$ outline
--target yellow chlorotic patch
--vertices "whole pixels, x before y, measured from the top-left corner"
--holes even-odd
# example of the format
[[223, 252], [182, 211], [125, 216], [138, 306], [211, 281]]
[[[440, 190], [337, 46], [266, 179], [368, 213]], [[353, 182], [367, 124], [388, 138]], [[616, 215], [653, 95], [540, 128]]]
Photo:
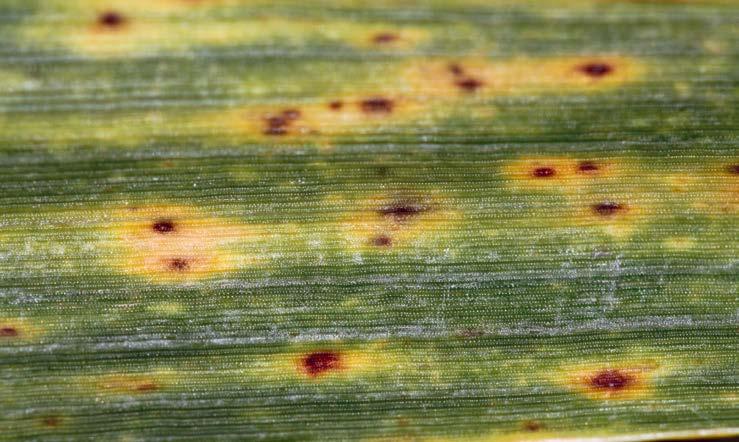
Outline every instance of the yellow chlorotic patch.
[[30, 39], [44, 43], [57, 42], [74, 52], [101, 57], [155, 52], [161, 50], [180, 50], [199, 45], [219, 45], [261, 43], [275, 43], [291, 45], [301, 45], [312, 39], [324, 40], [361, 47], [380, 47], [390, 49], [412, 48], [428, 38], [428, 32], [422, 29], [406, 28], [390, 30], [378, 24], [364, 24], [341, 21], [327, 21], [261, 16], [235, 21], [223, 21], [201, 16], [188, 19], [187, 12], [197, 6], [217, 6], [225, 1], [211, 0], [165, 0], [161, 1], [127, 0], [63, 2], [57, 6], [61, 13], [67, 12], [74, 18], [51, 27], [46, 23], [33, 23], [26, 29], [26, 36]]
[[689, 250], [695, 247], [696, 243], [695, 239], [688, 237], [672, 237], [664, 240], [662, 245], [666, 248], [670, 250], [680, 251], [684, 251]]
[[394, 196], [380, 195], [356, 202], [354, 210], [340, 223], [344, 236], [352, 248], [383, 250], [407, 246], [413, 242], [437, 239], [448, 227], [452, 223], [458, 220], [461, 216], [459, 212], [444, 207], [444, 201], [437, 197], [431, 196], [420, 197], [413, 194], [401, 194]]
[[656, 375], [665, 373], [671, 368], [666, 362], [651, 358], [625, 358], [619, 361], [593, 362], [588, 362], [565, 365], [549, 375], [550, 381], [595, 400], [622, 400], [649, 397], [653, 392], [652, 380]]
[[142, 394], [153, 393], [164, 389], [176, 383], [178, 377], [176, 373], [166, 370], [156, 371], [156, 372], [136, 374], [111, 374], [82, 379], [79, 383], [85, 387], [91, 388], [100, 394]]
[[376, 93], [361, 97], [338, 97], [319, 103], [277, 106], [259, 106], [242, 108], [224, 112], [211, 112], [200, 117], [201, 125], [223, 125], [226, 133], [256, 136], [265, 140], [291, 140], [297, 137], [328, 135], [340, 133], [360, 132], [364, 130], [381, 128], [385, 125], [392, 125], [415, 118], [425, 109], [420, 103], [407, 100], [394, 95]]
[[144, 206], [118, 210], [115, 214], [111, 229], [116, 251], [111, 258], [113, 266], [123, 272], [150, 278], [153, 282], [173, 282], [194, 280], [224, 273], [254, 262], [255, 258], [234, 253], [227, 246], [236, 242], [247, 241], [259, 233], [259, 227], [247, 227], [229, 219], [210, 217], [193, 208], [177, 206]]
[[604, 55], [587, 57], [533, 58], [522, 58], [505, 61], [492, 61], [480, 58], [436, 60], [417, 60], [410, 62], [403, 75], [409, 89], [413, 90], [416, 95], [434, 97], [449, 97], [471, 95], [491, 96], [537, 92], [574, 93], [605, 90], [639, 79], [644, 73], [645, 67], [635, 59], [617, 55]]
[[42, 334], [43, 328], [27, 319], [21, 318], [8, 318], [0, 317], [0, 345], [7, 342], [25, 342], [33, 340]]
[[694, 190], [685, 195], [693, 200], [691, 204], [694, 208], [711, 215], [719, 216], [739, 213], [739, 160], [722, 164], [712, 164], [704, 170], [691, 172]]
[[574, 213], [561, 221], [577, 226], [597, 227], [614, 238], [624, 238], [632, 235], [640, 225], [647, 221], [653, 209], [652, 205], [639, 195], [628, 193], [613, 193], [601, 197], [593, 196], [578, 197], [574, 199]]
[[583, 185], [600, 182], [604, 179], [617, 176], [623, 172], [624, 166], [621, 161], [609, 159], [581, 159], [565, 157], [550, 157], [536, 156], [519, 158], [506, 163], [502, 166], [501, 170], [509, 186], [521, 190], [551, 190], [566, 193], [576, 193], [581, 191]]

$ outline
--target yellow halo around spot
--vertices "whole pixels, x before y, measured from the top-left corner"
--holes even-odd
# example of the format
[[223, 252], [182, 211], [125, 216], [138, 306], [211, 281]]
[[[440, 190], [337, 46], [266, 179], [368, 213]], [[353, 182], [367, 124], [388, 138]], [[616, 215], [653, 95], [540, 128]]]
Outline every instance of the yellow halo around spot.
[[[270, 379], [283, 379], [288, 376], [301, 381], [317, 382], [334, 379], [338, 380], [349, 379], [386, 372], [396, 372], [407, 363], [406, 359], [396, 351], [387, 351], [387, 344], [383, 342], [375, 342], [369, 344], [348, 346], [341, 343], [327, 343], [308, 347], [304, 346], [282, 353], [271, 356], [265, 359], [265, 364], [261, 366], [248, 371], [247, 375]], [[319, 375], [311, 376], [306, 372], [305, 359], [313, 353], [327, 353], [337, 354], [338, 360], [336, 368], [323, 371]]]
[[109, 259], [114, 267], [122, 272], [145, 277], [155, 282], [172, 282], [196, 280], [234, 270], [241, 266], [255, 261], [254, 257], [239, 255], [228, 247], [237, 242], [246, 241], [257, 233], [257, 227], [249, 228], [232, 220], [208, 216], [193, 208], [178, 206], [142, 206], [118, 210], [114, 214], [111, 230], [114, 248]]
[[520, 190], [545, 190], [566, 193], [576, 193], [581, 191], [583, 186], [605, 180], [622, 173], [623, 165], [619, 161], [611, 159], [598, 159], [559, 157], [531, 156], [518, 158], [503, 164], [501, 170], [508, 186]]
[[44, 329], [41, 325], [24, 318], [18, 318], [0, 317], [0, 343], [5, 342], [26, 342], [31, 341], [43, 334]]
[[222, 112], [209, 112], [198, 117], [196, 124], [205, 127], [223, 126], [224, 132], [236, 136], [248, 136], [271, 141], [293, 141], [297, 138], [316, 137], [346, 133], [359, 133], [363, 131], [380, 129], [385, 125], [392, 126], [420, 116], [424, 108], [422, 104], [404, 99], [396, 95], [378, 93], [360, 97], [335, 96], [318, 103], [300, 104], [287, 104], [280, 106], [267, 106], [261, 105], [244, 107]]
[[457, 221], [461, 216], [458, 211], [444, 207], [445, 201], [435, 195], [420, 197], [412, 193], [395, 195], [378, 195], [356, 202], [356, 207], [341, 221], [340, 226], [344, 237], [351, 248], [369, 250], [389, 250], [395, 247], [405, 247], [416, 241], [432, 241], [438, 238], [450, 224]]
[[[654, 376], [669, 371], [670, 367], [666, 363], [653, 358], [628, 358], [622, 361], [590, 362], [568, 364], [556, 369], [553, 374], [549, 374], [549, 380], [556, 384], [595, 400], [619, 400], [636, 399], [650, 396], [654, 391], [652, 380]], [[609, 388], [604, 385], [608, 383], [609, 376], [615, 380], [623, 379], [623, 383]], [[599, 376], [605, 377], [604, 382], [600, 383], [594, 380]]]
[[93, 390], [98, 394], [150, 394], [167, 388], [176, 383], [179, 376], [174, 372], [170, 370], [160, 370], [154, 372], [130, 374], [128, 373], [114, 373], [103, 375], [84, 378], [80, 380], [79, 384], [85, 388]]

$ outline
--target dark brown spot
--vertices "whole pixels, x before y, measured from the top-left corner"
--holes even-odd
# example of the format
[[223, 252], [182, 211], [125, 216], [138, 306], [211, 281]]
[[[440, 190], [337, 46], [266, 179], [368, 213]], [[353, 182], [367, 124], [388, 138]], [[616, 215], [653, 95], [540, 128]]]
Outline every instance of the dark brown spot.
[[475, 92], [485, 84], [483, 82], [475, 78], [470, 77], [466, 77], [455, 81], [455, 85], [461, 89], [466, 92]]
[[102, 13], [98, 17], [98, 24], [104, 27], [109, 28], [118, 28], [122, 26], [126, 23], [126, 18], [121, 14], [115, 11], [107, 11]]
[[289, 121], [292, 121], [297, 119], [301, 116], [301, 112], [299, 110], [295, 109], [287, 109], [282, 112], [282, 116]]
[[623, 205], [613, 202], [602, 202], [592, 206], [593, 211], [597, 214], [601, 216], [611, 216], [624, 209]]
[[379, 33], [373, 36], [372, 41], [377, 44], [384, 44], [393, 42], [399, 40], [399, 36], [395, 33], [383, 32], [384, 33]]
[[527, 421], [523, 422], [522, 426], [526, 431], [535, 432], [540, 431], [543, 427], [543, 426], [540, 422], [532, 420]]
[[735, 175], [739, 175], [739, 164], [735, 164], [728, 167], [729, 174], [730, 173]]
[[381, 97], [375, 97], [373, 98], [366, 99], [360, 102], [360, 107], [363, 112], [368, 113], [382, 114], [391, 113], [393, 110], [395, 105], [393, 101], [389, 99]]
[[188, 260], [183, 258], [174, 258], [169, 260], [167, 265], [169, 269], [173, 271], [179, 271], [181, 272], [189, 270], [190, 264]]
[[581, 161], [578, 165], [578, 170], [579, 172], [588, 173], [592, 173], [596, 172], [600, 169], [599, 168], [597, 164], [591, 161]]
[[454, 75], [457, 76], [461, 76], [464, 74], [464, 70], [461, 65], [460, 65], [456, 63], [450, 63], [448, 66], [449, 71]]
[[0, 328], [0, 337], [14, 337], [18, 336], [19, 332], [18, 331], [15, 327], [9, 326], [4, 326]]
[[614, 68], [610, 65], [605, 63], [594, 62], [592, 63], [588, 63], [583, 65], [578, 68], [581, 72], [591, 77], [599, 78], [607, 75], [613, 72]]
[[337, 100], [329, 103], [328, 106], [331, 110], [337, 111], [343, 108], [344, 104], [342, 101], [338, 100]]
[[397, 221], [403, 221], [407, 219], [418, 215], [428, 210], [427, 206], [421, 204], [411, 203], [396, 203], [381, 207], [377, 210], [381, 215], [395, 219]]
[[156, 232], [161, 234], [165, 234], [170, 233], [175, 231], [175, 225], [173, 221], [169, 219], [163, 219], [157, 221], [152, 225], [152, 229]]
[[287, 126], [289, 125], [289, 121], [286, 117], [282, 116], [272, 116], [266, 118], [265, 122], [267, 126], [264, 131], [264, 134], [269, 135], [283, 135], [287, 133]]
[[632, 377], [627, 374], [615, 369], [607, 369], [599, 372], [589, 379], [589, 384], [594, 388], [601, 390], [616, 391], [621, 390], [629, 386], [632, 381]]
[[552, 177], [556, 175], [556, 172], [554, 168], [550, 167], [537, 167], [532, 171], [532, 175], [537, 178], [547, 178]]
[[372, 242], [373, 242], [373, 245], [380, 247], [388, 247], [392, 245], [392, 240], [393, 239], [388, 236], [384, 235], [380, 235], [380, 236], [375, 237]]
[[150, 382], [143, 382], [136, 385], [135, 390], [141, 392], [146, 392], [155, 391], [159, 389], [159, 387], [156, 383], [152, 382], [148, 381]]
[[49, 416], [42, 419], [41, 422], [44, 426], [53, 428], [59, 426], [61, 422], [60, 418], [56, 416]]
[[303, 368], [308, 375], [313, 377], [318, 376], [327, 372], [341, 368], [341, 359], [338, 353], [330, 351], [317, 351], [319, 352], [314, 352], [307, 355], [302, 359], [302, 364]]

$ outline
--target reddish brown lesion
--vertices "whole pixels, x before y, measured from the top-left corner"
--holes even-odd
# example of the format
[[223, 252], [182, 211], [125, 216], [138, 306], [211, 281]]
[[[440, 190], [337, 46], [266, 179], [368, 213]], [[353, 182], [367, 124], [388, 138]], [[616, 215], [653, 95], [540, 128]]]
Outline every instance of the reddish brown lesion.
[[384, 217], [390, 218], [397, 222], [402, 222], [418, 216], [430, 210], [429, 206], [422, 203], [410, 201], [397, 201], [392, 203], [382, 206], [377, 209], [377, 212]]
[[344, 102], [340, 100], [335, 100], [328, 103], [328, 107], [330, 110], [337, 111], [341, 110], [344, 106]]
[[318, 377], [344, 368], [344, 365], [342, 356], [339, 352], [328, 350], [322, 350], [305, 354], [300, 361], [301, 369], [308, 377]]
[[734, 164], [727, 167], [727, 172], [730, 174], [735, 175], [739, 175], [739, 164]]
[[587, 174], [592, 174], [597, 173], [600, 169], [599, 165], [593, 161], [580, 161], [577, 166], [577, 172]]
[[627, 211], [627, 206], [623, 204], [612, 201], [606, 201], [594, 204], [591, 207], [592, 211], [597, 215], [603, 217], [611, 217], [623, 212]]
[[17, 337], [21, 334], [17, 327], [9, 325], [0, 325], [0, 338], [10, 338]]
[[588, 378], [588, 384], [590, 388], [604, 392], [617, 392], [628, 388], [633, 384], [635, 379], [634, 376], [623, 370], [613, 369], [608, 368], [598, 371]]
[[452, 75], [459, 77], [464, 75], [465, 73], [465, 69], [458, 63], [450, 63], [447, 67], [447, 68]]
[[152, 230], [159, 234], [166, 234], [171, 233], [176, 231], [176, 226], [175, 222], [171, 219], [160, 219], [152, 222]]
[[135, 387], [135, 391], [142, 392], [148, 392], [155, 391], [159, 389], [159, 385], [157, 383], [150, 381], [144, 381], [134, 386]]
[[372, 239], [372, 243], [374, 246], [381, 247], [391, 247], [393, 242], [391, 237], [387, 235], [378, 235]]
[[98, 14], [96, 21], [97, 27], [101, 29], [108, 30], [117, 30], [121, 29], [127, 25], [129, 20], [125, 15], [118, 11], [112, 10], [107, 10]]
[[157, 391], [161, 389], [161, 384], [152, 378], [141, 376], [115, 375], [111, 375], [101, 380], [98, 384], [98, 388], [113, 393], [149, 393]]
[[545, 166], [541, 166], [531, 169], [531, 175], [535, 178], [549, 178], [554, 177], [557, 173], [555, 167]]
[[615, 70], [615, 68], [612, 64], [604, 62], [592, 61], [594, 62], [588, 62], [577, 66], [577, 71], [591, 78], [601, 78], [612, 74]]
[[385, 44], [392, 43], [397, 41], [401, 38], [397, 33], [389, 32], [381, 32], [372, 36], [372, 42], [375, 44]]
[[298, 120], [302, 115], [300, 110], [291, 108], [283, 110], [281, 113], [274, 115], [269, 115], [264, 118], [265, 127], [263, 131], [264, 135], [284, 135], [288, 133], [288, 131], [294, 122]]
[[173, 272], [188, 272], [191, 268], [192, 260], [188, 258], [177, 257], [173, 258], [167, 260], [165, 264], [167, 269]]
[[466, 92], [474, 92], [483, 87], [485, 82], [474, 77], [465, 77], [455, 81], [455, 85], [462, 90]]
[[369, 114], [387, 114], [392, 113], [395, 107], [395, 102], [391, 99], [384, 97], [378, 96], [364, 99], [359, 102], [359, 107], [362, 112]]
[[537, 432], [543, 429], [544, 425], [538, 421], [534, 420], [527, 420], [522, 423], [522, 427], [525, 431], [532, 432]]
[[452, 74], [454, 85], [458, 88], [465, 92], [474, 92], [483, 87], [486, 84], [480, 79], [467, 73], [467, 71], [460, 63], [450, 63], [447, 67], [448, 71]]

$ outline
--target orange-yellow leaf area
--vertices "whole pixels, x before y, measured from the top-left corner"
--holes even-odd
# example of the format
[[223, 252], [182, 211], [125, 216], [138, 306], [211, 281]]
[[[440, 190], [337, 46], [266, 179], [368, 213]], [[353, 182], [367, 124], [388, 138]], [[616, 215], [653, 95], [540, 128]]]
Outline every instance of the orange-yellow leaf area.
[[212, 19], [199, 12], [236, 3], [227, 0], [79, 0], [56, 4], [56, 9], [76, 18], [62, 23], [53, 29], [41, 22], [30, 26], [27, 31], [28, 38], [41, 42], [59, 42], [70, 51], [95, 57], [113, 57], [154, 52], [162, 50], [181, 50], [200, 45], [225, 45], [257, 43], [302, 44], [311, 39], [324, 40], [366, 49], [393, 50], [412, 48], [429, 39], [429, 32], [423, 29], [411, 27], [391, 27], [378, 23], [356, 23], [344, 21], [330, 21], [262, 15], [249, 15], [240, 20], [228, 21]]
[[542, 193], [549, 193], [562, 198], [562, 204], [551, 210], [553, 214], [544, 220], [546, 222], [554, 222], [563, 227], [594, 227], [614, 238], [625, 238], [631, 236], [655, 212], [657, 203], [653, 191], [657, 178], [644, 171], [635, 161], [628, 159], [594, 159], [582, 158], [533, 156], [515, 159], [503, 164], [501, 170], [507, 186], [515, 191], [528, 193], [534, 191], [543, 198]]
[[404, 81], [414, 96], [429, 97], [485, 96], [539, 93], [572, 94], [608, 90], [638, 80], [647, 70], [643, 63], [631, 57], [620, 55], [595, 55], [591, 56], [574, 56], [531, 58], [519, 58], [508, 60], [494, 61], [489, 59], [477, 58], [413, 60], [408, 62], [403, 72]]
[[112, 373], [81, 378], [79, 384], [83, 388], [88, 389], [99, 395], [128, 395], [147, 394], [154, 393], [177, 384], [179, 375], [175, 372], [170, 370], [159, 370], [155, 371], [142, 373]]
[[0, 316], [0, 345], [7, 343], [22, 342], [20, 343], [31, 341], [40, 336], [44, 331], [44, 327], [37, 323], [29, 319], [13, 317], [4, 317]]
[[418, 118], [424, 110], [423, 104], [392, 94], [376, 92], [361, 96], [344, 96], [340, 95], [314, 103], [276, 106], [247, 106], [226, 111], [214, 111], [202, 116], [194, 124], [201, 124], [207, 127], [221, 127], [226, 131], [235, 135], [256, 137], [262, 140], [271, 141], [293, 140], [309, 136], [332, 135], [343, 133], [359, 133], [368, 129], [380, 129], [385, 126], [392, 126]]
[[256, 262], [256, 257], [234, 251], [233, 244], [246, 242], [258, 236], [261, 228], [254, 226], [248, 226], [231, 219], [210, 216], [197, 209], [183, 206], [137, 206], [118, 210], [114, 214], [114, 219], [110, 226], [114, 247], [109, 259], [114, 267], [122, 272], [147, 278], [154, 282], [172, 282], [196, 280], [225, 273]]
[[[350, 247], [357, 250], [375, 250], [382, 251], [414, 245], [431, 244], [443, 236], [450, 226], [462, 218], [461, 212], [448, 208], [444, 199], [435, 195], [420, 196], [412, 192], [393, 195], [377, 195], [349, 203], [352, 207], [340, 222], [341, 233]], [[343, 201], [333, 201], [339, 203]]]

